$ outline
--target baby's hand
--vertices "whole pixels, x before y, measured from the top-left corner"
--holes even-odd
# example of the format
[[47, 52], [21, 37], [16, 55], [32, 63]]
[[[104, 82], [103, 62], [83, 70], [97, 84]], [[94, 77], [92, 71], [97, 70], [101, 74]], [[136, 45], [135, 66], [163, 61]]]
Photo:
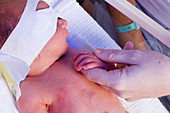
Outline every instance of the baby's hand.
[[72, 60], [74, 64], [74, 68], [78, 71], [82, 70], [83, 69], [88, 70], [86, 69], [97, 68], [107, 69], [108, 67], [108, 65], [95, 56], [94, 52], [80, 51], [74, 55]]

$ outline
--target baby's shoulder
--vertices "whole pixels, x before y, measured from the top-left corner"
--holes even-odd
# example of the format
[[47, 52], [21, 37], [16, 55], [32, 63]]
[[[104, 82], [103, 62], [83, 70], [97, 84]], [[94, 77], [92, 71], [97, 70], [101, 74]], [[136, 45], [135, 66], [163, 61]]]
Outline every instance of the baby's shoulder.
[[70, 48], [65, 55], [61, 56], [55, 63], [60, 62], [71, 62], [72, 64], [72, 59], [74, 55], [78, 52], [78, 50], [71, 48]]
[[67, 53], [68, 53], [68, 56], [72, 56], [78, 52], [78, 50], [71, 48], [70, 48]]

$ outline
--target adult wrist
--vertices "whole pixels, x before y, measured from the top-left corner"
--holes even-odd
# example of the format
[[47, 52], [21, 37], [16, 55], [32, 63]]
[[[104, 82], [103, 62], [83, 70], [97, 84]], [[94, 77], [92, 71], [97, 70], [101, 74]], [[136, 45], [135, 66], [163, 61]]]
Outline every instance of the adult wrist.
[[[108, 11], [110, 12], [111, 18], [112, 16], [114, 26], [117, 27], [124, 26], [129, 24], [133, 22], [132, 20], [127, 17], [127, 16], [123, 14], [119, 11], [110, 5], [111, 4], [106, 3], [108, 7]], [[129, 2], [133, 5], [136, 6], [136, 4], [135, 0], [126, 0]]]
[[118, 33], [123, 33], [137, 29], [135, 30], [139, 30], [140, 27], [134, 22], [131, 22], [133, 23], [123, 26], [119, 27], [115, 27], [115, 31]]

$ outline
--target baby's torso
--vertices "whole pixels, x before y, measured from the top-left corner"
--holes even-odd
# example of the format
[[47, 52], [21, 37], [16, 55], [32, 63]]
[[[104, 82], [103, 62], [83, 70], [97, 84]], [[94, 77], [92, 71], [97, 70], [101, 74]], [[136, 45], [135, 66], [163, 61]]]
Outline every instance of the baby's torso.
[[68, 54], [70, 55], [65, 56], [55, 63], [40, 76], [45, 77], [47, 77], [46, 78], [39, 81], [43, 83], [46, 82], [46, 86], [43, 86], [43, 88], [46, 88], [45, 92], [39, 92], [43, 95], [48, 95], [48, 98], [51, 104], [50, 103], [49, 112], [52, 113], [120, 113], [124, 111], [117, 97], [110, 92], [102, 88], [98, 85], [87, 80], [84, 75], [79, 72], [76, 72], [73, 68], [73, 64], [71, 60], [72, 58], [72, 54]]

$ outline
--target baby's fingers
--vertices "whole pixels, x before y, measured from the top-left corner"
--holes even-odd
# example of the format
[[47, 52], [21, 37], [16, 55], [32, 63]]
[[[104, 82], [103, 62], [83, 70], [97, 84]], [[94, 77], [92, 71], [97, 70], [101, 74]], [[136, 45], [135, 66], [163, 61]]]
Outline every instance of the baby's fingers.
[[[86, 62], [85, 60], [83, 64], [94, 61], [94, 60], [91, 59], [95, 59], [98, 57], [94, 56], [94, 53], [92, 52], [81, 51], [77, 53], [76, 53], [73, 58], [74, 59], [72, 59], [74, 64], [74, 68], [78, 71], [80, 71], [82, 69], [82, 65], [79, 65], [82, 61], [86, 59]], [[90, 61], [87, 61], [88, 60]]]
[[72, 61], [75, 62], [79, 56], [80, 57], [81, 55], [85, 55], [89, 53], [90, 52], [84, 51], [80, 51], [78, 52], [73, 56]]
[[[97, 63], [97, 64], [96, 65], [97, 67], [98, 65], [97, 66], [98, 63], [96, 62], [98, 61], [94, 58], [89, 56], [89, 57], [84, 59], [79, 63], [78, 68], [80, 69], [80, 67], [84, 67], [84, 66], [89, 65], [94, 63]], [[88, 69], [89, 66], [87, 67]], [[92, 66], [92, 67], [93, 67], [94, 66]], [[83, 68], [81, 68], [81, 69], [82, 69]], [[79, 71], [80, 71], [81, 70], [79, 70]], [[91, 67], [91, 66], [90, 66], [90, 67]]]
[[94, 68], [101, 68], [101, 64], [100, 64], [96, 62], [92, 62], [88, 63], [82, 66], [82, 69], [86, 70]]
[[84, 65], [95, 62], [97, 62], [96, 58], [94, 58], [88, 55], [83, 55], [81, 56], [76, 60], [75, 65], [75, 69], [77, 69], [77, 71], [80, 71]]
[[85, 59], [89, 57], [88, 55], [81, 55], [75, 60], [74, 64], [74, 68], [78, 71], [81, 70], [79, 64]]

